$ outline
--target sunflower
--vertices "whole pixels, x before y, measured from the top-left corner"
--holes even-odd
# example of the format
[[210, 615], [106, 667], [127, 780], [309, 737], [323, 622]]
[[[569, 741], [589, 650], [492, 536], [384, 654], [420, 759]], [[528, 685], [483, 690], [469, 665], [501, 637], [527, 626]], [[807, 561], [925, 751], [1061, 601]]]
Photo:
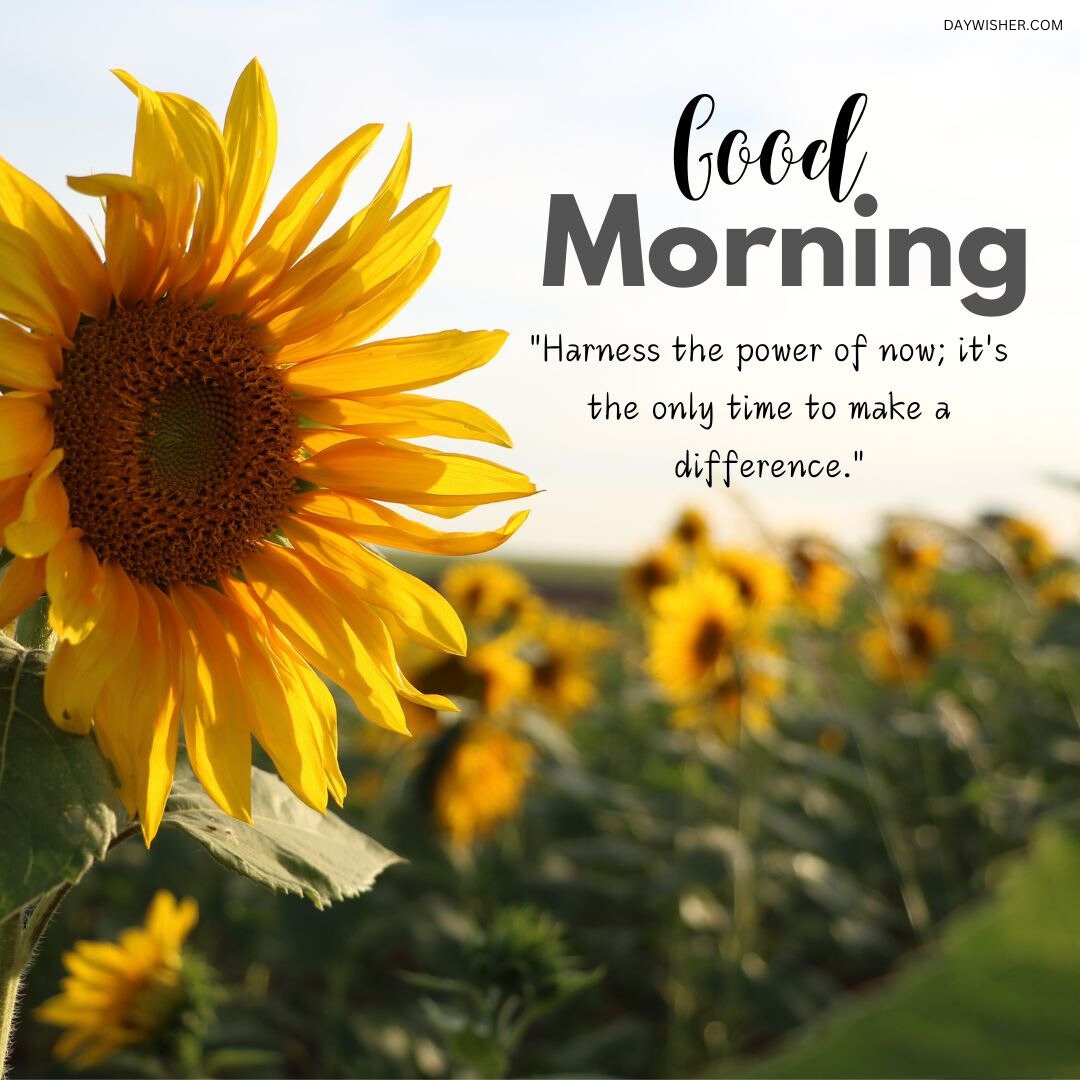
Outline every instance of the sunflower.
[[144, 926], [123, 930], [117, 942], [80, 941], [62, 957], [67, 974], [61, 982], [61, 993], [42, 1004], [34, 1013], [38, 1020], [67, 1029], [53, 1048], [58, 1059], [71, 1059], [78, 1069], [99, 1063], [120, 1049], [149, 1040], [168, 1030], [191, 1000], [185, 981], [185, 961], [180, 948], [197, 921], [198, 907], [190, 897], [179, 902], [168, 892], [158, 891], [147, 910]]
[[746, 623], [746, 609], [732, 578], [704, 567], [694, 571], [675, 584], [659, 591], [654, 602], [655, 617], [649, 628], [649, 653], [647, 664], [649, 672], [672, 697], [685, 699], [714, 688], [729, 679], [735, 671], [734, 649]]
[[679, 551], [675, 545], [669, 544], [661, 548], [647, 552], [629, 566], [625, 574], [624, 582], [627, 593], [634, 604], [647, 611], [651, 608], [653, 599], [658, 590], [675, 582], [682, 571], [682, 559]]
[[876, 618], [874, 626], [863, 635], [860, 643], [863, 656], [874, 673], [883, 681], [897, 683], [920, 681], [928, 676], [941, 653], [949, 644], [951, 637], [951, 621], [944, 611], [925, 604], [908, 603], [895, 612]]
[[539, 618], [524, 654], [531, 672], [526, 697], [557, 720], [564, 724], [592, 703], [596, 696], [596, 678], [593, 661], [597, 653], [610, 642], [610, 635], [606, 628], [592, 621], [546, 610]]
[[998, 532], [1009, 548], [1022, 575], [1031, 578], [1052, 564], [1055, 556], [1053, 546], [1044, 530], [1032, 522], [1013, 517], [1004, 517], [997, 524]]
[[535, 491], [525, 476], [479, 458], [414, 445], [419, 436], [446, 436], [508, 445], [500, 425], [475, 408], [411, 392], [477, 367], [497, 353], [505, 333], [453, 331], [363, 343], [399, 311], [430, 273], [440, 252], [432, 236], [448, 202], [442, 187], [398, 210], [410, 161], [410, 136], [371, 202], [313, 247], [350, 173], [378, 136], [380, 125], [361, 126], [320, 159], [255, 230], [276, 150], [276, 115], [262, 70], [253, 60], [237, 82], [222, 129], [200, 104], [174, 93], [158, 93], [119, 73], [138, 101], [132, 172], [70, 178], [73, 189], [104, 201], [104, 260], [61, 205], [26, 176], [0, 161], [0, 385], [11, 388], [0, 401], [0, 531], [15, 560], [0, 585], [0, 626], [47, 592], [57, 645], [46, 675], [45, 702], [57, 726], [96, 737], [119, 777], [121, 796], [150, 843], [158, 828], [172, 780], [180, 727], [193, 768], [219, 807], [249, 823], [251, 736], [259, 740], [294, 793], [318, 810], [343, 797], [333, 701], [315, 670], [341, 685], [368, 719], [405, 733], [402, 699], [445, 708], [445, 699], [418, 693], [399, 670], [390, 635], [397, 628], [430, 647], [460, 654], [466, 641], [458, 616], [438, 593], [389, 564], [364, 543], [446, 555], [486, 551], [505, 541], [524, 521], [521, 512], [491, 533], [442, 532], [408, 518], [386, 503], [451, 518], [476, 505], [516, 498]]
[[713, 562], [716, 569], [731, 580], [736, 586], [740, 600], [751, 617], [765, 619], [772, 617], [783, 607], [789, 596], [789, 575], [784, 566], [774, 559], [747, 551], [732, 549], [725, 549], [713, 553]]
[[456, 846], [469, 846], [477, 839], [489, 836], [501, 823], [517, 814], [521, 807], [527, 782], [531, 774], [534, 753], [531, 744], [506, 731], [481, 722], [468, 722], [440, 770], [434, 786], [433, 809], [436, 824]]
[[726, 678], [699, 698], [674, 710], [670, 719], [674, 726], [714, 732], [727, 743], [736, 743], [743, 727], [754, 732], [764, 731], [772, 727], [771, 703], [783, 695], [782, 655], [774, 647], [758, 642], [752, 648], [740, 650], [737, 663]]
[[924, 595], [930, 588], [943, 556], [943, 546], [932, 537], [926, 529], [911, 525], [896, 525], [887, 530], [882, 549], [883, 572], [886, 586], [895, 593], [912, 597]]
[[807, 616], [822, 626], [831, 626], [838, 620], [844, 599], [852, 583], [852, 575], [840, 562], [829, 545], [814, 538], [804, 537], [796, 540], [789, 546], [788, 559], [794, 597], [797, 605]]
[[528, 612], [533, 599], [528, 581], [520, 574], [503, 564], [495, 562], [474, 562], [452, 568], [445, 573], [440, 584], [441, 591], [468, 624], [477, 628], [490, 629], [494, 628], [505, 629], [512, 625]]
[[709, 538], [709, 529], [707, 521], [702, 513], [693, 507], [688, 507], [680, 515], [672, 528], [670, 536], [671, 540], [688, 552], [695, 552], [707, 543]]
[[1062, 563], [1053, 567], [1036, 588], [1036, 598], [1042, 606], [1052, 609], [1062, 608], [1072, 604], [1080, 603], [1080, 574], [1076, 567], [1066, 563]]

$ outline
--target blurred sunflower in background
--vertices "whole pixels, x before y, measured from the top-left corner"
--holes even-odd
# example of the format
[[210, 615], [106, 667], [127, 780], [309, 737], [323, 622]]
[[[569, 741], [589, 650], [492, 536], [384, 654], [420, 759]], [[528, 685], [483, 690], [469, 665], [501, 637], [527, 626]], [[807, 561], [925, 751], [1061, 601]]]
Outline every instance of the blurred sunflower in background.
[[839, 617], [844, 600], [852, 584], [853, 576], [840, 561], [834, 548], [826, 542], [812, 537], [801, 537], [792, 542], [788, 550], [788, 561], [793, 597], [798, 608], [811, 619], [824, 627], [833, 626]]
[[785, 567], [775, 559], [753, 552], [736, 549], [722, 549], [713, 553], [713, 566], [735, 584], [741, 602], [750, 616], [759, 619], [771, 618], [782, 609], [789, 596], [789, 576]]
[[276, 113], [262, 70], [254, 60], [239, 78], [221, 129], [204, 107], [179, 94], [157, 92], [119, 72], [139, 103], [131, 174], [101, 173], [68, 180], [75, 190], [105, 202], [104, 262], [75, 221], [43, 189], [4, 161], [0, 168], [0, 475], [0, 533], [15, 559], [0, 584], [0, 627], [47, 593], [57, 645], [46, 675], [45, 702], [56, 725], [75, 733], [95, 732], [120, 781], [120, 794], [150, 843], [159, 826], [172, 781], [180, 726], [194, 771], [219, 807], [249, 822], [251, 737], [256, 737], [296, 795], [320, 811], [342, 796], [334, 703], [314, 668], [349, 692], [366, 718], [405, 733], [403, 701], [448, 709], [446, 698], [419, 693], [400, 672], [391, 637], [397, 630], [431, 648], [461, 654], [466, 635], [451, 605], [435, 590], [393, 567], [364, 543], [438, 554], [468, 554], [496, 548], [522, 525], [523, 512], [490, 533], [439, 532], [384, 504], [453, 517], [476, 505], [518, 498], [536, 490], [525, 476], [483, 459], [416, 446], [410, 440], [437, 435], [509, 446], [503, 428], [475, 407], [412, 393], [488, 362], [506, 339], [502, 331], [446, 332], [364, 343], [401, 309], [432, 271], [440, 250], [432, 237], [447, 205], [448, 189], [440, 187], [399, 210], [410, 160], [409, 136], [374, 198], [327, 239], [310, 246], [381, 126], [362, 126], [321, 158], [255, 230], [276, 151]]
[[892, 611], [886, 611], [875, 618], [873, 626], [861, 636], [861, 648], [864, 659], [877, 677], [889, 683], [919, 682], [927, 677], [951, 639], [952, 632], [951, 621], [944, 611], [924, 603], [907, 603]]
[[708, 523], [704, 515], [694, 507], [688, 507], [680, 514], [671, 530], [670, 539], [677, 545], [689, 553], [694, 553], [708, 544], [710, 536]]
[[529, 612], [533, 599], [530, 584], [524, 576], [504, 564], [495, 562], [471, 562], [450, 569], [443, 575], [440, 585], [441, 591], [468, 624], [479, 629], [507, 629]]
[[158, 891], [149, 906], [143, 926], [122, 931], [116, 942], [80, 941], [62, 957], [67, 974], [61, 982], [61, 993], [39, 1006], [34, 1014], [39, 1021], [67, 1029], [53, 1048], [57, 1059], [70, 1060], [77, 1069], [99, 1064], [122, 1048], [149, 1041], [167, 1032], [185, 1011], [197, 1006], [200, 965], [190, 963], [181, 948], [197, 921], [198, 909], [194, 899], [178, 900], [166, 891]]
[[884, 581], [889, 590], [901, 595], [920, 596], [929, 592], [942, 561], [944, 550], [942, 545], [924, 526], [909, 524], [897, 524], [890, 527], [886, 533], [882, 546], [882, 564]]
[[663, 547], [647, 552], [628, 566], [624, 576], [625, 589], [631, 602], [647, 611], [651, 608], [653, 600], [658, 590], [674, 583], [678, 578], [682, 570], [683, 562], [679, 549], [673, 544], [669, 543]]
[[530, 641], [525, 650], [529, 671], [529, 680], [526, 695], [528, 700], [550, 714], [553, 719], [564, 724], [592, 703], [596, 696], [596, 677], [593, 663], [595, 655], [611, 642], [611, 634], [605, 627], [590, 620], [546, 610], [531, 629]]
[[500, 824], [518, 813], [522, 805], [535, 754], [530, 743], [507, 731], [481, 721], [462, 723], [447, 757], [442, 763], [434, 782], [432, 806], [435, 823], [454, 845], [465, 847], [490, 835]]

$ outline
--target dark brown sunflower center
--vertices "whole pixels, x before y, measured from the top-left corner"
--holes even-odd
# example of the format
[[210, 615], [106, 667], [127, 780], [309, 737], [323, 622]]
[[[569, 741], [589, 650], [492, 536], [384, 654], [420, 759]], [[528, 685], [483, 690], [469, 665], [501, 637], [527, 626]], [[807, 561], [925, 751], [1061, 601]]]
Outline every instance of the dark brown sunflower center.
[[727, 642], [727, 632], [725, 626], [718, 620], [714, 618], [708, 618], [701, 624], [693, 646], [695, 658], [702, 667], [709, 667], [716, 663], [724, 652]]
[[163, 585], [211, 581], [233, 569], [283, 519], [293, 488], [293, 467], [297, 444], [296, 419], [287, 388], [240, 320], [164, 300], [151, 305], [115, 309], [107, 318], [79, 326], [72, 349], [65, 353], [61, 389], [54, 394], [56, 442], [65, 451], [60, 471], [69, 500], [72, 525], [81, 528], [100, 559], [113, 559], [135, 579]]

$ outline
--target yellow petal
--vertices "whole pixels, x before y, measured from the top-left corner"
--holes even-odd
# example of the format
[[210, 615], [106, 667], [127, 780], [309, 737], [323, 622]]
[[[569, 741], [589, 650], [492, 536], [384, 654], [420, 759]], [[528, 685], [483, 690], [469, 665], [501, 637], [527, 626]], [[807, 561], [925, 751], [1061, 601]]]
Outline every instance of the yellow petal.
[[382, 501], [442, 506], [472, 506], [516, 498], [535, 493], [536, 488], [524, 475], [486, 460], [466, 455], [452, 454], [387, 440], [359, 438], [329, 447], [297, 466], [297, 474], [300, 478], [328, 488]]
[[63, 457], [63, 450], [53, 449], [31, 474], [20, 517], [4, 529], [4, 545], [15, 554], [27, 558], [45, 555], [69, 527], [67, 494], [56, 471]]
[[35, 559], [15, 559], [8, 567], [0, 583], [0, 627], [6, 626], [33, 605], [45, 591], [45, 560], [41, 558]]
[[457, 613], [442, 594], [346, 537], [310, 519], [305, 521], [293, 516], [282, 523], [282, 529], [300, 553], [345, 576], [367, 604], [390, 611], [414, 640], [436, 650], [462, 655], [467, 651], [467, 637]]
[[508, 336], [502, 331], [481, 331], [465, 332], [454, 330], [438, 333], [379, 341], [295, 365], [284, 372], [284, 380], [295, 392], [311, 396], [352, 396], [393, 393], [433, 385], [484, 365], [496, 355]]
[[73, 293], [58, 282], [51, 272], [45, 254], [30, 235], [4, 221], [0, 221], [0, 313], [30, 328], [66, 341], [70, 339], [78, 319], [78, 303]]
[[289, 364], [340, 351], [370, 337], [398, 313], [424, 283], [438, 261], [440, 250], [437, 242], [432, 241], [423, 253], [415, 258], [406, 268], [367, 294], [363, 303], [316, 333], [298, 340], [291, 336], [286, 340], [277, 338], [264, 327], [256, 332], [256, 339], [268, 349], [276, 350], [272, 359], [279, 364]]
[[14, 323], [6, 320], [0, 320], [0, 385], [25, 390], [49, 391], [59, 386], [56, 375], [61, 371], [62, 357], [60, 347], [54, 340], [30, 334]]
[[478, 408], [461, 402], [443, 400], [412, 394], [384, 394], [364, 399], [336, 398], [304, 398], [297, 403], [298, 412], [314, 422], [370, 436], [406, 439], [436, 436], [486, 442], [508, 447], [512, 444], [509, 436], [497, 421]]
[[174, 775], [179, 729], [180, 688], [177, 636], [163, 609], [168, 601], [155, 586], [135, 585], [138, 610], [135, 642], [104, 686], [95, 705], [95, 731], [102, 749], [113, 764], [121, 781], [121, 796], [132, 811], [138, 813], [145, 842], [148, 846], [158, 830]]
[[228, 230], [225, 202], [226, 176], [225, 149], [222, 134], [209, 112], [197, 102], [178, 94], [165, 93], [160, 95], [181, 153], [190, 166], [198, 187], [198, 202], [191, 233], [169, 288], [170, 294], [182, 301], [198, 298], [220, 264]]
[[229, 814], [250, 824], [251, 731], [245, 720], [247, 690], [222, 623], [200, 593], [188, 586], [172, 586], [169, 595], [183, 623], [183, 705], [185, 740], [193, 770], [212, 799]]
[[148, 299], [167, 291], [173, 283], [191, 230], [197, 201], [197, 183], [190, 156], [192, 146], [182, 146], [172, 121], [164, 96], [145, 86], [124, 71], [116, 70], [114, 74], [138, 97], [138, 108], [132, 165], [132, 181], [156, 192], [163, 209], [163, 230]]
[[416, 259], [422, 257], [446, 208], [450, 188], [437, 189], [417, 200], [396, 217], [369, 250], [303, 303], [267, 321], [265, 331], [268, 337], [277, 342], [291, 341], [309, 337], [325, 328], [346, 312], [375, 303], [380, 286], [404, 270]]
[[48, 398], [43, 395], [26, 395], [13, 391], [0, 397], [0, 432], [4, 433], [0, 441], [0, 481], [32, 472], [52, 449], [54, 436], [52, 420], [47, 410]]
[[126, 573], [116, 563], [106, 563], [102, 568], [101, 612], [96, 627], [84, 640], [74, 645], [67, 641], [58, 641], [46, 671], [44, 687], [45, 706], [54, 723], [63, 730], [84, 735], [89, 732], [96, 704], [102, 689], [121, 663], [125, 662], [135, 639], [140, 614], [139, 601], [135, 586]]
[[252, 308], [248, 316], [254, 322], [262, 323], [281, 313], [300, 306], [320, 296], [324, 290], [352, 268], [362, 253], [367, 252], [385, 230], [402, 194], [411, 155], [411, 131], [389, 174], [371, 202], [351, 218], [330, 237], [313, 249], [282, 275], [270, 294]]
[[229, 223], [226, 251], [219, 271], [215, 273], [212, 284], [219, 284], [233, 268], [257, 221], [271, 174], [276, 152], [277, 138], [276, 112], [263, 69], [254, 58], [244, 70], [237, 82], [226, 113], [224, 132], [227, 161], [228, 188], [227, 203]]
[[301, 519], [315, 517], [326, 527], [361, 540], [387, 547], [439, 555], [469, 555], [489, 551], [499, 546], [517, 531], [528, 516], [528, 511], [518, 511], [500, 529], [487, 532], [442, 532], [402, 516], [384, 506], [359, 498], [323, 490], [312, 490], [293, 497], [291, 507]]
[[108, 280], [100, 258], [86, 234], [52, 196], [28, 177], [0, 158], [0, 219], [35, 237], [57, 280], [76, 296], [80, 310], [94, 318], [102, 318], [107, 311], [110, 300]]
[[0, 481], [0, 532], [21, 516], [26, 491], [29, 485], [30, 477], [27, 473], [15, 477]]
[[[369, 611], [357, 609], [345, 612], [339, 608], [340, 597], [329, 591], [317, 571], [305, 563], [294, 553], [274, 545], [265, 545], [260, 551], [243, 561], [242, 568], [248, 587], [281, 632], [300, 653], [350, 695], [363, 715], [389, 729], [407, 733], [405, 718], [396, 693], [373, 659], [369, 649], [381, 644], [377, 636], [386, 630]], [[359, 624], [364, 632], [362, 637], [353, 627]]]
[[323, 733], [321, 719], [313, 711], [311, 699], [296, 683], [294, 673], [276, 664], [274, 654], [247, 614], [232, 600], [212, 590], [204, 590], [204, 599], [216, 609], [217, 616], [227, 631], [226, 636], [238, 667], [243, 671], [247, 694], [247, 719], [253, 733], [270, 757], [281, 776], [298, 797], [321, 813], [327, 809], [327, 781], [324, 769]]
[[381, 130], [381, 125], [365, 125], [350, 135], [327, 154], [295, 185], [271, 214], [244, 250], [218, 295], [217, 309], [227, 312], [246, 311], [303, 253], [333, 209], [351, 171], [368, 150]]
[[102, 612], [102, 594], [105, 576], [94, 552], [82, 538], [81, 530], [72, 528], [48, 552], [46, 566], [46, 581], [51, 603], [49, 613], [50, 623], [59, 640], [77, 644], [84, 640], [95, 627]]
[[167, 224], [164, 204], [155, 190], [126, 176], [114, 174], [95, 174], [84, 177], [68, 177], [68, 184], [75, 191], [105, 200], [105, 234], [106, 268], [113, 293], [123, 303], [128, 305], [157, 297], [156, 288], [161, 278], [162, 252], [166, 243]]

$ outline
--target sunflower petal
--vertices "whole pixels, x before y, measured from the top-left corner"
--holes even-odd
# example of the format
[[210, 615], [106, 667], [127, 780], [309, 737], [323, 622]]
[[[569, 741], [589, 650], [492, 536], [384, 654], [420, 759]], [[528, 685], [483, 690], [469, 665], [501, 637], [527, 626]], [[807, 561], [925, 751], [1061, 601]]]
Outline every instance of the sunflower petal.
[[384, 394], [365, 399], [335, 398], [306, 398], [298, 402], [298, 411], [312, 421], [358, 434], [406, 439], [436, 436], [486, 442], [509, 447], [512, 441], [501, 425], [481, 409], [461, 402], [442, 400], [414, 394]]
[[14, 323], [7, 320], [0, 320], [0, 385], [28, 391], [48, 391], [59, 387], [57, 376], [61, 370], [62, 356], [60, 348], [56, 341], [29, 333]]
[[396, 617], [405, 631], [416, 641], [436, 650], [461, 655], [467, 651], [467, 638], [459, 617], [442, 594], [418, 579], [394, 566], [350, 539], [312, 520], [304, 521], [293, 516], [283, 524], [283, 530], [300, 553], [347, 577], [362, 598], [374, 607], [387, 609]]
[[300, 478], [330, 489], [382, 501], [440, 506], [472, 506], [516, 498], [535, 493], [536, 487], [522, 474], [486, 460], [465, 455], [447, 453], [388, 440], [358, 438], [331, 446], [298, 465], [297, 474]]
[[13, 560], [0, 582], [0, 627], [6, 626], [34, 604], [45, 591], [45, 560], [42, 558]]
[[152, 297], [161, 276], [159, 269], [162, 251], [166, 244], [167, 222], [164, 204], [154, 189], [129, 177], [116, 174], [95, 174], [82, 177], [68, 176], [68, 185], [77, 192], [105, 200], [105, 232], [106, 268], [113, 293], [122, 303], [130, 305]]
[[[403, 711], [394, 689], [374, 661], [369, 651], [371, 646], [381, 644], [375, 637], [361, 637], [354, 628], [354, 624], [376, 618], [357, 611], [343, 612], [339, 600], [310, 565], [284, 548], [268, 545], [241, 563], [247, 586], [282, 633], [304, 657], [345, 690], [354, 700], [361, 713], [374, 722], [395, 731], [408, 733]], [[228, 589], [234, 583], [224, 583]]]
[[487, 532], [442, 532], [405, 517], [388, 508], [368, 500], [323, 490], [313, 490], [293, 497], [291, 507], [303, 521], [314, 517], [322, 525], [357, 539], [381, 546], [410, 551], [450, 556], [475, 554], [489, 551], [501, 545], [519, 529], [528, 516], [528, 511], [518, 511], [499, 529]]
[[[58, 642], [46, 670], [44, 686], [44, 698], [47, 710], [54, 723], [63, 730], [84, 735], [89, 732], [98, 698], [107, 681], [126, 659], [135, 637], [140, 613], [139, 602], [135, 587], [128, 575], [115, 563], [107, 563], [102, 567], [104, 578], [101, 594], [101, 614], [95, 629], [76, 646], [64, 640]], [[44, 571], [45, 560], [40, 560]]]
[[350, 269], [362, 253], [368, 250], [385, 229], [401, 197], [411, 157], [411, 130], [394, 164], [379, 190], [369, 204], [350, 219], [331, 236], [309, 252], [281, 277], [270, 295], [251, 309], [250, 317], [253, 321], [262, 322], [311, 300]]
[[182, 624], [183, 711], [185, 740], [193, 770], [212, 799], [230, 815], [250, 824], [251, 730], [245, 722], [247, 691], [230, 647], [225, 629], [214, 611], [195, 588], [180, 585], [171, 587], [169, 598], [179, 613]]
[[92, 318], [100, 318], [107, 312], [110, 299], [108, 280], [100, 258], [86, 234], [52, 196], [32, 180], [0, 158], [0, 219], [35, 237], [58, 281], [77, 297], [80, 309]]
[[59, 640], [76, 645], [85, 639], [97, 624], [102, 610], [101, 599], [105, 577], [102, 568], [90, 546], [83, 541], [81, 530], [74, 528], [68, 530], [51, 549], [46, 558], [47, 590], [51, 600], [49, 613], [50, 623]]
[[439, 333], [379, 341], [297, 364], [283, 372], [284, 380], [295, 392], [310, 396], [362, 396], [378, 394], [392, 394], [433, 385], [484, 365], [494, 357], [508, 337], [504, 331], [479, 331], [465, 332], [453, 330]]
[[229, 226], [226, 256], [213, 280], [214, 285], [224, 279], [233, 268], [258, 219], [275, 159], [277, 142], [277, 125], [276, 110], [263, 69], [257, 59], [253, 59], [244, 70], [236, 84], [226, 113], [224, 135], [227, 160], [228, 188], [227, 199]]
[[235, 601], [212, 590], [200, 590], [203, 597], [216, 611], [238, 667], [242, 669], [247, 690], [247, 719], [252, 732], [271, 758], [280, 775], [297, 796], [318, 812], [325, 812], [327, 805], [327, 779], [324, 767], [324, 727], [304, 687], [297, 684], [295, 671], [281, 663], [251, 619]]
[[301, 340], [278, 338], [265, 327], [258, 331], [256, 337], [266, 348], [276, 350], [272, 359], [279, 364], [289, 364], [339, 351], [371, 336], [396, 315], [425, 282], [437, 263], [440, 252], [438, 243], [432, 240], [423, 253], [415, 258], [406, 268], [365, 295], [364, 302], [324, 328]]
[[382, 129], [382, 125], [372, 124], [356, 130], [327, 154], [295, 185], [270, 215], [244, 250], [223, 286], [217, 300], [218, 309], [227, 312], [246, 311], [300, 257], [333, 209], [351, 171], [368, 150]]
[[79, 308], [75, 295], [57, 281], [49, 267], [47, 257], [33, 237], [5, 221], [0, 221], [0, 313], [35, 330], [67, 341], [77, 324]]
[[121, 796], [131, 813], [137, 813], [147, 847], [157, 833], [174, 776], [179, 728], [180, 682], [178, 669], [177, 636], [162, 607], [169, 603], [154, 586], [139, 585], [135, 587], [138, 611], [135, 643], [103, 687], [95, 705], [95, 730], [102, 750], [113, 764], [121, 783]]
[[305, 303], [267, 321], [265, 333], [275, 341], [289, 341], [308, 337], [328, 326], [346, 312], [369, 304], [369, 297], [374, 301], [380, 286], [404, 270], [416, 259], [423, 256], [446, 209], [450, 189], [443, 186], [414, 202], [394, 219], [368, 250], [315, 295], [308, 296]]
[[52, 447], [54, 435], [52, 422], [47, 411], [48, 398], [43, 395], [29, 395], [13, 392], [0, 396], [0, 429], [4, 434], [0, 444], [0, 481], [31, 472], [41, 463]]
[[47, 553], [69, 527], [67, 494], [56, 471], [63, 456], [63, 450], [53, 449], [31, 474], [20, 517], [4, 529], [4, 545], [15, 554], [27, 558], [41, 556]]

